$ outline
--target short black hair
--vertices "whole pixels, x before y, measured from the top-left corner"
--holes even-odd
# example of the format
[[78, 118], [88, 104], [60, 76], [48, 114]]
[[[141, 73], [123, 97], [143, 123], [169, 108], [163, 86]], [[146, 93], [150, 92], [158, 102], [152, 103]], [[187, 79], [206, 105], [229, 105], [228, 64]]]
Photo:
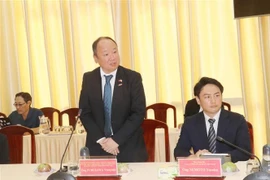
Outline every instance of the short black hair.
[[92, 46], [93, 54], [96, 55], [98, 54], [96, 54], [97, 46], [100, 40], [105, 39], [111, 40], [112, 41], [118, 46], [115, 40], [110, 37], [106, 36], [101, 36], [103, 37], [100, 37], [93, 42]]
[[28, 101], [32, 101], [32, 99], [31, 95], [27, 92], [20, 92], [16, 94], [15, 97], [15, 98], [18, 97], [22, 97], [27, 104]]
[[223, 94], [224, 89], [221, 83], [215, 79], [207, 77], [202, 77], [196, 84], [194, 87], [194, 96], [200, 97], [199, 96], [199, 95], [203, 87], [208, 84], [212, 84], [217, 86], [220, 90], [222, 95], [222, 92]]

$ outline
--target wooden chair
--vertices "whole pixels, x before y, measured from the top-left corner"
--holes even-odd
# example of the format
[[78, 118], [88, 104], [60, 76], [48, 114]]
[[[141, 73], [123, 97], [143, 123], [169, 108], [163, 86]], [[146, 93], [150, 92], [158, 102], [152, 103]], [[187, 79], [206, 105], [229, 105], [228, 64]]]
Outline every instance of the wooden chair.
[[147, 114], [148, 110], [152, 109], [154, 112], [154, 119], [159, 120], [167, 124], [167, 110], [171, 108], [173, 110], [174, 122], [174, 126], [176, 129], [177, 125], [176, 114], [176, 110], [175, 106], [169, 104], [163, 103], [156, 103], [146, 107], [146, 116], [145, 120], [146, 119], [148, 118]]
[[54, 126], [54, 114], [56, 113], [58, 118], [57, 122], [58, 121], [59, 124], [61, 118], [60, 115], [60, 111], [58, 109], [51, 107], [46, 107], [39, 109], [43, 112], [44, 116], [49, 118], [51, 126], [50, 130], [52, 131]]
[[228, 110], [229, 111], [231, 111], [231, 105], [228, 103], [223, 101], [222, 103], [224, 108]]
[[166, 162], [170, 162], [170, 154], [169, 137], [168, 128], [167, 124], [158, 120], [150, 119], [144, 119], [143, 124], [142, 122], [142, 127], [144, 131], [144, 138], [148, 155], [148, 162], [154, 162], [155, 160], [155, 130], [158, 128], [162, 128], [164, 129], [165, 145], [165, 154]]
[[63, 115], [66, 114], [68, 115], [69, 125], [73, 126], [74, 128], [76, 124], [76, 117], [78, 116], [79, 108], [70, 108], [68, 109], [67, 109], [63, 111], [60, 112], [60, 116], [61, 116], [59, 124], [61, 127], [63, 123]]
[[5, 118], [7, 117], [6, 114], [0, 112], [0, 118], [1, 116]]
[[30, 129], [26, 127], [18, 125], [12, 125], [10, 126], [5, 127], [1, 129], [0, 128], [0, 133], [5, 134], [7, 137], [9, 146], [10, 162], [11, 164], [22, 163], [23, 163], [23, 136], [26, 134], [24, 133], [29, 133], [31, 136], [31, 163], [36, 163], [36, 150], [35, 137], [34, 132]]
[[247, 123], [248, 128], [250, 137], [251, 149], [251, 153], [254, 154], [254, 141], [253, 128], [252, 124], [250, 122], [246, 121]]

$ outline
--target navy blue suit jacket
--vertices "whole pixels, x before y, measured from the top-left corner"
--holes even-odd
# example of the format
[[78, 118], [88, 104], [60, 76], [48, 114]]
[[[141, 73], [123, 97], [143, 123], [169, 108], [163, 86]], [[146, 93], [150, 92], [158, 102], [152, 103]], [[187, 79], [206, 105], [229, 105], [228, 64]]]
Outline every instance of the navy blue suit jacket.
[[[192, 147], [195, 154], [198, 150], [209, 149], [205, 120], [203, 112], [199, 113], [194, 115], [186, 118], [186, 119], [182, 127], [181, 134], [175, 149], [174, 150], [174, 156], [177, 157], [190, 156], [190, 150]], [[234, 144], [250, 152], [251, 150], [250, 138], [247, 124], [245, 119], [242, 115], [222, 109], [220, 115], [218, 124], [217, 135]], [[234, 148], [221, 142], [217, 141], [216, 146], [217, 153], [227, 153], [231, 154], [232, 162], [243, 161], [248, 160], [249, 156]]]
[[[145, 97], [141, 75], [134, 71], [125, 68], [119, 65], [117, 72], [113, 94], [111, 121], [114, 134], [112, 138], [115, 142], [119, 144], [119, 149], [120, 153], [116, 156], [119, 162], [135, 162], [146, 161], [148, 157], [144, 141], [143, 132], [141, 125], [145, 116], [146, 106]], [[96, 156], [111, 155], [106, 153], [96, 141], [105, 136], [104, 133], [104, 107], [103, 103], [101, 81], [100, 68], [97, 68], [92, 71], [84, 74], [80, 98], [79, 107], [82, 111], [80, 118], [87, 132], [86, 146], [89, 148], [91, 156]]]

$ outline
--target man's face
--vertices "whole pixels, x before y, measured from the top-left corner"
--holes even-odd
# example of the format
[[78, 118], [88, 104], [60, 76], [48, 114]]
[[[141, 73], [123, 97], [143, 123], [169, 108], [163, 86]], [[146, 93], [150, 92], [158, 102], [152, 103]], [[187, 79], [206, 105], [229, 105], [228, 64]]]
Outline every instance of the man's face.
[[117, 46], [114, 42], [108, 39], [103, 39], [99, 41], [97, 46], [96, 55], [94, 55], [95, 62], [97, 62], [106, 74], [108, 74], [112, 72], [118, 68], [120, 61], [120, 59]]
[[222, 95], [220, 90], [216, 85], [210, 84], [206, 84], [202, 89], [199, 95], [199, 97], [196, 96], [197, 103], [201, 106], [203, 110], [209, 117], [213, 117], [220, 109], [222, 105]]
[[14, 105], [18, 113], [19, 114], [23, 114], [29, 110], [31, 102], [30, 101], [26, 102], [24, 100], [21, 96], [19, 96], [15, 98], [15, 100]]

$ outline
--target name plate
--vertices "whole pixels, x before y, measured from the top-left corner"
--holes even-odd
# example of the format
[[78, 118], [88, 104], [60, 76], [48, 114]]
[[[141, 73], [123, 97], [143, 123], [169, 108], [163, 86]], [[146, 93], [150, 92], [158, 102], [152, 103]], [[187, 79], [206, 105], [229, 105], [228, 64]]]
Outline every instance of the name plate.
[[118, 174], [117, 159], [81, 159], [79, 160], [80, 172], [80, 176], [115, 176]]
[[178, 161], [179, 175], [177, 176], [183, 176], [188, 177], [186, 176], [195, 177], [222, 177], [221, 159], [220, 158], [214, 159], [183, 159], [179, 158]]

